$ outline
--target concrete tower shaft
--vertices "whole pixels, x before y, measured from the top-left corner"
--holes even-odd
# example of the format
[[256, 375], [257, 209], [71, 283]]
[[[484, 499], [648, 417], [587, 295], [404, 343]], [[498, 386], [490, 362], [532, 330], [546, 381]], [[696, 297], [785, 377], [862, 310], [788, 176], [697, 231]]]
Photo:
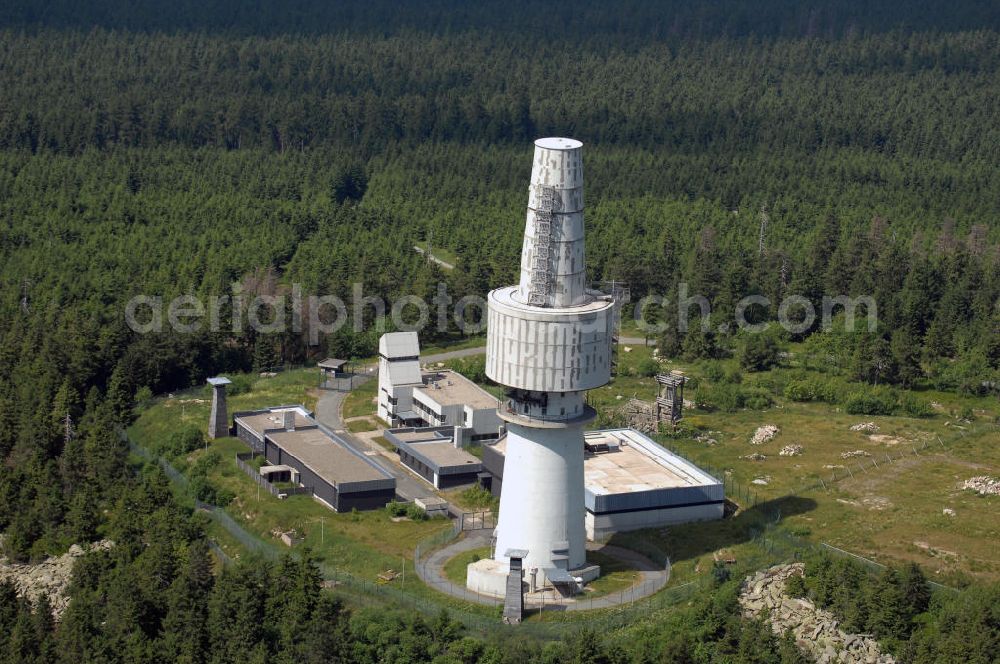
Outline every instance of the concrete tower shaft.
[[560, 308], [583, 305], [591, 298], [586, 289], [586, 270], [584, 244], [582, 142], [565, 138], [544, 138], [536, 141], [530, 185], [528, 191], [528, 206], [521, 261], [520, 282], [515, 297], [519, 302], [536, 306]]
[[596, 415], [584, 400], [585, 391], [609, 382], [615, 302], [609, 296], [587, 289], [584, 244], [582, 143], [567, 138], [547, 138], [536, 141], [522, 254], [520, 284], [497, 289], [489, 294], [486, 374], [505, 387], [505, 400], [497, 415], [507, 423], [506, 459], [494, 560], [505, 563], [508, 551], [526, 552], [522, 562], [554, 583], [565, 583], [569, 572], [585, 566], [584, 457], [583, 425]]

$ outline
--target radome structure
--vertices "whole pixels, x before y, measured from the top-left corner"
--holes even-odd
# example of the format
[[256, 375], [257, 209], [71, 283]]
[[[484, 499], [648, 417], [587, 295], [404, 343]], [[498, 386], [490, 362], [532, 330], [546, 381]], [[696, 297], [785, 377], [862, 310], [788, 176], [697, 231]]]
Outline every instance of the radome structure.
[[535, 584], [574, 585], [574, 579], [596, 577], [597, 567], [585, 567], [584, 460], [583, 426], [597, 415], [585, 402], [585, 392], [609, 382], [615, 304], [611, 297], [587, 288], [584, 239], [582, 143], [569, 138], [544, 138], [536, 141], [529, 190], [519, 284], [489, 292], [486, 374], [505, 388], [505, 399], [497, 415], [507, 423], [506, 468], [501, 497], [493, 560], [473, 564], [469, 569], [468, 585], [475, 590], [500, 594], [513, 556]]

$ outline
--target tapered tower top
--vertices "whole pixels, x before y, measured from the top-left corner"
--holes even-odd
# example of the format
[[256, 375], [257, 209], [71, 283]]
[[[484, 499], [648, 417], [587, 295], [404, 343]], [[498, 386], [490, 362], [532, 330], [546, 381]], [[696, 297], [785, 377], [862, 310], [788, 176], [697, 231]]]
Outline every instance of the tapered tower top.
[[586, 270], [584, 240], [582, 142], [570, 138], [550, 137], [536, 140], [528, 198], [528, 206], [522, 253], [520, 281], [516, 297], [521, 303], [539, 307], [562, 308], [586, 305], [591, 299], [586, 290]]

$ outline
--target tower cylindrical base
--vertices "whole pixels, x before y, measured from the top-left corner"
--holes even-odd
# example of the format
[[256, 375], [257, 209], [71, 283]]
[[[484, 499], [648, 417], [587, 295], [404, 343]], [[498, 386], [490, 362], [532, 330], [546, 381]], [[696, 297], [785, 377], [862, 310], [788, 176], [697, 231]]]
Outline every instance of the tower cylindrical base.
[[585, 564], [584, 455], [582, 428], [578, 425], [564, 428], [542, 429], [508, 423], [503, 485], [496, 539], [495, 560], [506, 561], [505, 553], [510, 550], [528, 550], [523, 563], [525, 568], [558, 568], [566, 570], [578, 568]]

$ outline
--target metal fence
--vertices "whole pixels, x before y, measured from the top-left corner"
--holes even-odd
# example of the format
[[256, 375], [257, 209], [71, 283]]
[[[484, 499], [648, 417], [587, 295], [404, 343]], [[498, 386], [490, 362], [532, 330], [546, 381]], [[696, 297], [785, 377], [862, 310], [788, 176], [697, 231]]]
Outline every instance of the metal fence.
[[246, 453], [235, 453], [236, 465], [246, 474], [259, 486], [263, 488], [272, 495], [278, 498], [301, 494], [312, 495], [314, 491], [313, 487], [303, 486], [299, 486], [283, 488], [279, 488], [260, 475], [257, 469], [246, 461], [251, 460], [258, 455], [254, 452], [248, 452]]
[[[483, 634], [505, 634], [544, 639], [564, 638], [568, 633], [584, 628], [602, 631], [618, 628], [648, 616], [652, 612], [672, 607], [684, 602], [713, 583], [710, 574], [679, 586], [665, 587], [669, 577], [669, 558], [653, 543], [638, 537], [631, 540], [628, 546], [658, 564], [663, 564], [667, 575], [659, 581], [648, 581], [610, 595], [576, 601], [577, 608], [568, 612], [565, 607], [548, 606], [529, 609], [526, 614], [534, 619], [516, 626], [506, 625], [499, 620], [503, 600], [477, 594], [450, 582], [446, 588], [434, 581], [427, 566], [438, 563], [432, 560], [434, 552], [457, 540], [463, 533], [461, 521], [452, 527], [419, 543], [414, 550], [414, 570], [425, 585], [449, 595], [453, 601], [445, 602], [427, 596], [420, 586], [413, 590], [406, 589], [404, 579], [399, 585], [378, 583], [362, 579], [326, 563], [319, 565], [324, 583], [362, 605], [392, 605], [405, 607], [433, 617], [445, 609], [469, 630]], [[816, 551], [851, 557], [874, 570], [883, 569], [881, 564], [824, 543], [818, 545], [774, 528], [781, 516], [776, 512], [763, 520], [760, 529], [750, 533], [758, 552], [743, 556], [731, 573], [743, 575], [765, 566], [800, 559]], [[221, 508], [195, 499], [194, 505], [217, 523], [247, 551], [270, 560], [297, 553], [279, 547], [252, 534]], [[185, 489], [189, 481], [166, 460], [135, 444], [122, 432], [133, 453], [151, 463], [157, 463], [171, 481]], [[756, 493], [722, 474], [715, 475], [754, 505], [760, 505]], [[233, 560], [216, 542], [208, 543], [224, 564], [232, 564]], [[910, 453], [916, 455], [934, 443], [926, 441], [923, 446], [914, 448]], [[807, 484], [803, 490], [826, 487], [826, 482]], [[576, 614], [581, 609], [593, 612], [585, 616]], [[889, 459], [889, 464], [903, 457], [905, 453]], [[937, 443], [947, 450], [947, 443], [937, 438]], [[933, 588], [953, 590], [932, 582]], [[956, 439], [969, 434], [960, 431]], [[846, 474], [831, 481], [851, 476]], [[883, 466], [873, 463], [872, 469]]]
[[492, 511], [484, 510], [485, 511], [465, 512], [459, 514], [458, 525], [459, 530], [469, 531], [482, 530], [491, 530], [496, 527], [496, 518]]
[[[319, 388], [325, 390], [348, 392], [353, 390], [374, 377], [375, 373], [367, 373], [352, 372], [336, 376], [326, 376], [322, 377], [319, 383]], [[358, 369], [366, 368], [365, 366]]]

